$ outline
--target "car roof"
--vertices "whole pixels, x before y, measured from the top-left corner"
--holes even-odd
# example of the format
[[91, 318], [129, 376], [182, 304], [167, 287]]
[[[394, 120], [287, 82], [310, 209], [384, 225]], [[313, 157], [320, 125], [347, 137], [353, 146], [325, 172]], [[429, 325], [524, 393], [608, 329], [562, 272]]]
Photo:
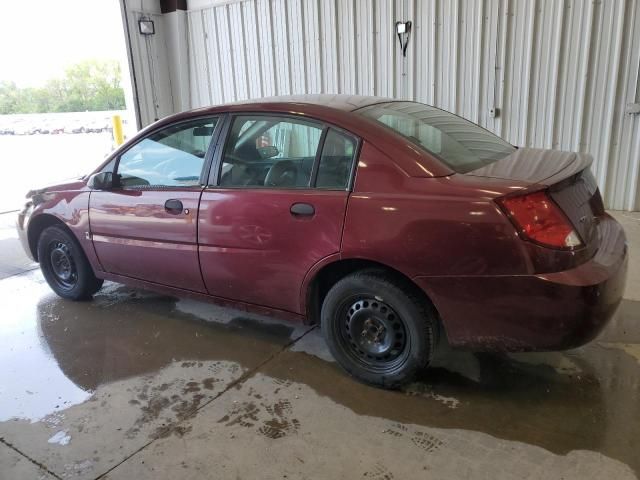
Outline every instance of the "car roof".
[[251, 110], [262, 111], [281, 111], [290, 109], [295, 106], [303, 108], [307, 113], [324, 111], [345, 112], [353, 112], [359, 109], [376, 104], [399, 101], [385, 97], [341, 94], [305, 94], [301, 95], [275, 96], [250, 99], [198, 108], [167, 117], [172, 120], [194, 116], [205, 115], [210, 113], [235, 112]]
[[236, 102], [227, 105], [229, 106], [234, 105], [259, 104], [266, 103], [290, 103], [314, 105], [318, 105], [344, 111], [352, 111], [375, 104], [395, 101], [389, 98], [374, 96], [339, 94], [302, 94], [300, 95], [274, 96]]

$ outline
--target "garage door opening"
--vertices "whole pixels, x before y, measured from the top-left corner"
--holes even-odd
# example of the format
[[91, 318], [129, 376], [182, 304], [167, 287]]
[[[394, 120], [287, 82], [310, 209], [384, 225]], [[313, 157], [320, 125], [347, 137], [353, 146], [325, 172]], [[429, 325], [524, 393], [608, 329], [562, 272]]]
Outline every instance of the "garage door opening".
[[26, 4], [22, 2], [6, 2], [0, 22], [0, 41], [3, 46], [0, 76], [0, 154], [3, 160], [3, 173], [0, 180], [0, 214], [21, 208], [30, 189], [39, 188], [49, 183], [86, 174], [115, 148], [112, 117], [119, 114], [124, 125], [125, 136], [135, 132], [135, 118], [131, 109], [128, 64], [119, 2], [93, 2], [89, 11], [82, 0], [73, 0], [63, 3], [35, 0]]

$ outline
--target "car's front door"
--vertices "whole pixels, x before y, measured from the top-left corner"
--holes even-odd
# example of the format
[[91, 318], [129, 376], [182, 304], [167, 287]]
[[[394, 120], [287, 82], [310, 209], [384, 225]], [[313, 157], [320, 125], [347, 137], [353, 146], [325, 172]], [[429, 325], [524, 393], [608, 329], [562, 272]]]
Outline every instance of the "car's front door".
[[206, 292], [200, 272], [197, 245], [197, 229], [198, 207], [202, 189], [202, 173], [213, 151], [210, 147], [218, 122], [218, 118], [202, 118], [176, 124], [152, 133], [121, 154], [115, 163], [114, 188], [108, 191], [92, 191], [90, 198], [90, 229], [96, 253], [104, 270], [111, 273], [200, 292]]
[[208, 291], [212, 295], [299, 313], [300, 305], [300, 288], [306, 274], [314, 264], [328, 256], [339, 252], [343, 224], [358, 141], [353, 136], [320, 123], [289, 116], [240, 115], [231, 118], [225, 142], [220, 144], [210, 181], [201, 198], [198, 234], [202, 274]]

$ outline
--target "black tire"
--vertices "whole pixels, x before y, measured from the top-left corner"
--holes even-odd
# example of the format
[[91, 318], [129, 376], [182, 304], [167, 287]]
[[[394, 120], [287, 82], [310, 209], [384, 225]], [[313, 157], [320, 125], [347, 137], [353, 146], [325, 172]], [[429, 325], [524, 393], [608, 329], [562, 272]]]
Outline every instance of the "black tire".
[[81, 300], [88, 299], [102, 287], [103, 280], [96, 277], [90, 264], [82, 248], [72, 234], [68, 232], [63, 228], [56, 226], [51, 226], [43, 230], [38, 240], [37, 251], [41, 270], [48, 284], [61, 297], [72, 300]]
[[416, 293], [412, 285], [406, 285], [401, 281], [388, 279], [381, 271], [362, 271], [350, 275], [337, 282], [330, 290], [324, 300], [321, 312], [321, 327], [330, 351], [339, 364], [351, 375], [368, 384], [390, 389], [395, 389], [411, 381], [419, 371], [427, 367], [431, 359], [435, 346], [436, 315], [429, 303]]

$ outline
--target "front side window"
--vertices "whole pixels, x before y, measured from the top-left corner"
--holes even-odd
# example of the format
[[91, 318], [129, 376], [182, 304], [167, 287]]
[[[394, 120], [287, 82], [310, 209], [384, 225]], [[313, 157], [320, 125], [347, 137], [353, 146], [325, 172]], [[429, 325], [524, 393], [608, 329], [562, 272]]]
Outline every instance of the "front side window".
[[199, 184], [206, 153], [211, 140], [217, 119], [200, 119], [168, 127], [145, 138], [121, 155], [117, 169], [120, 186], [124, 188], [183, 187], [195, 186]]
[[116, 163], [116, 159], [115, 158], [111, 160], [98, 171], [101, 172], [109, 172], [113, 173], [115, 168]]
[[309, 188], [314, 163], [322, 134], [322, 125], [312, 122], [285, 117], [257, 116], [239, 116], [235, 118], [224, 150], [220, 174], [220, 186], [237, 186], [278, 188]]
[[385, 125], [415, 144], [433, 154], [454, 171], [460, 173], [465, 173], [485, 166], [507, 156], [515, 151], [515, 147], [490, 132], [475, 124], [453, 114], [433, 107], [415, 102], [388, 102], [370, 106], [357, 110], [358, 113], [371, 118]]

